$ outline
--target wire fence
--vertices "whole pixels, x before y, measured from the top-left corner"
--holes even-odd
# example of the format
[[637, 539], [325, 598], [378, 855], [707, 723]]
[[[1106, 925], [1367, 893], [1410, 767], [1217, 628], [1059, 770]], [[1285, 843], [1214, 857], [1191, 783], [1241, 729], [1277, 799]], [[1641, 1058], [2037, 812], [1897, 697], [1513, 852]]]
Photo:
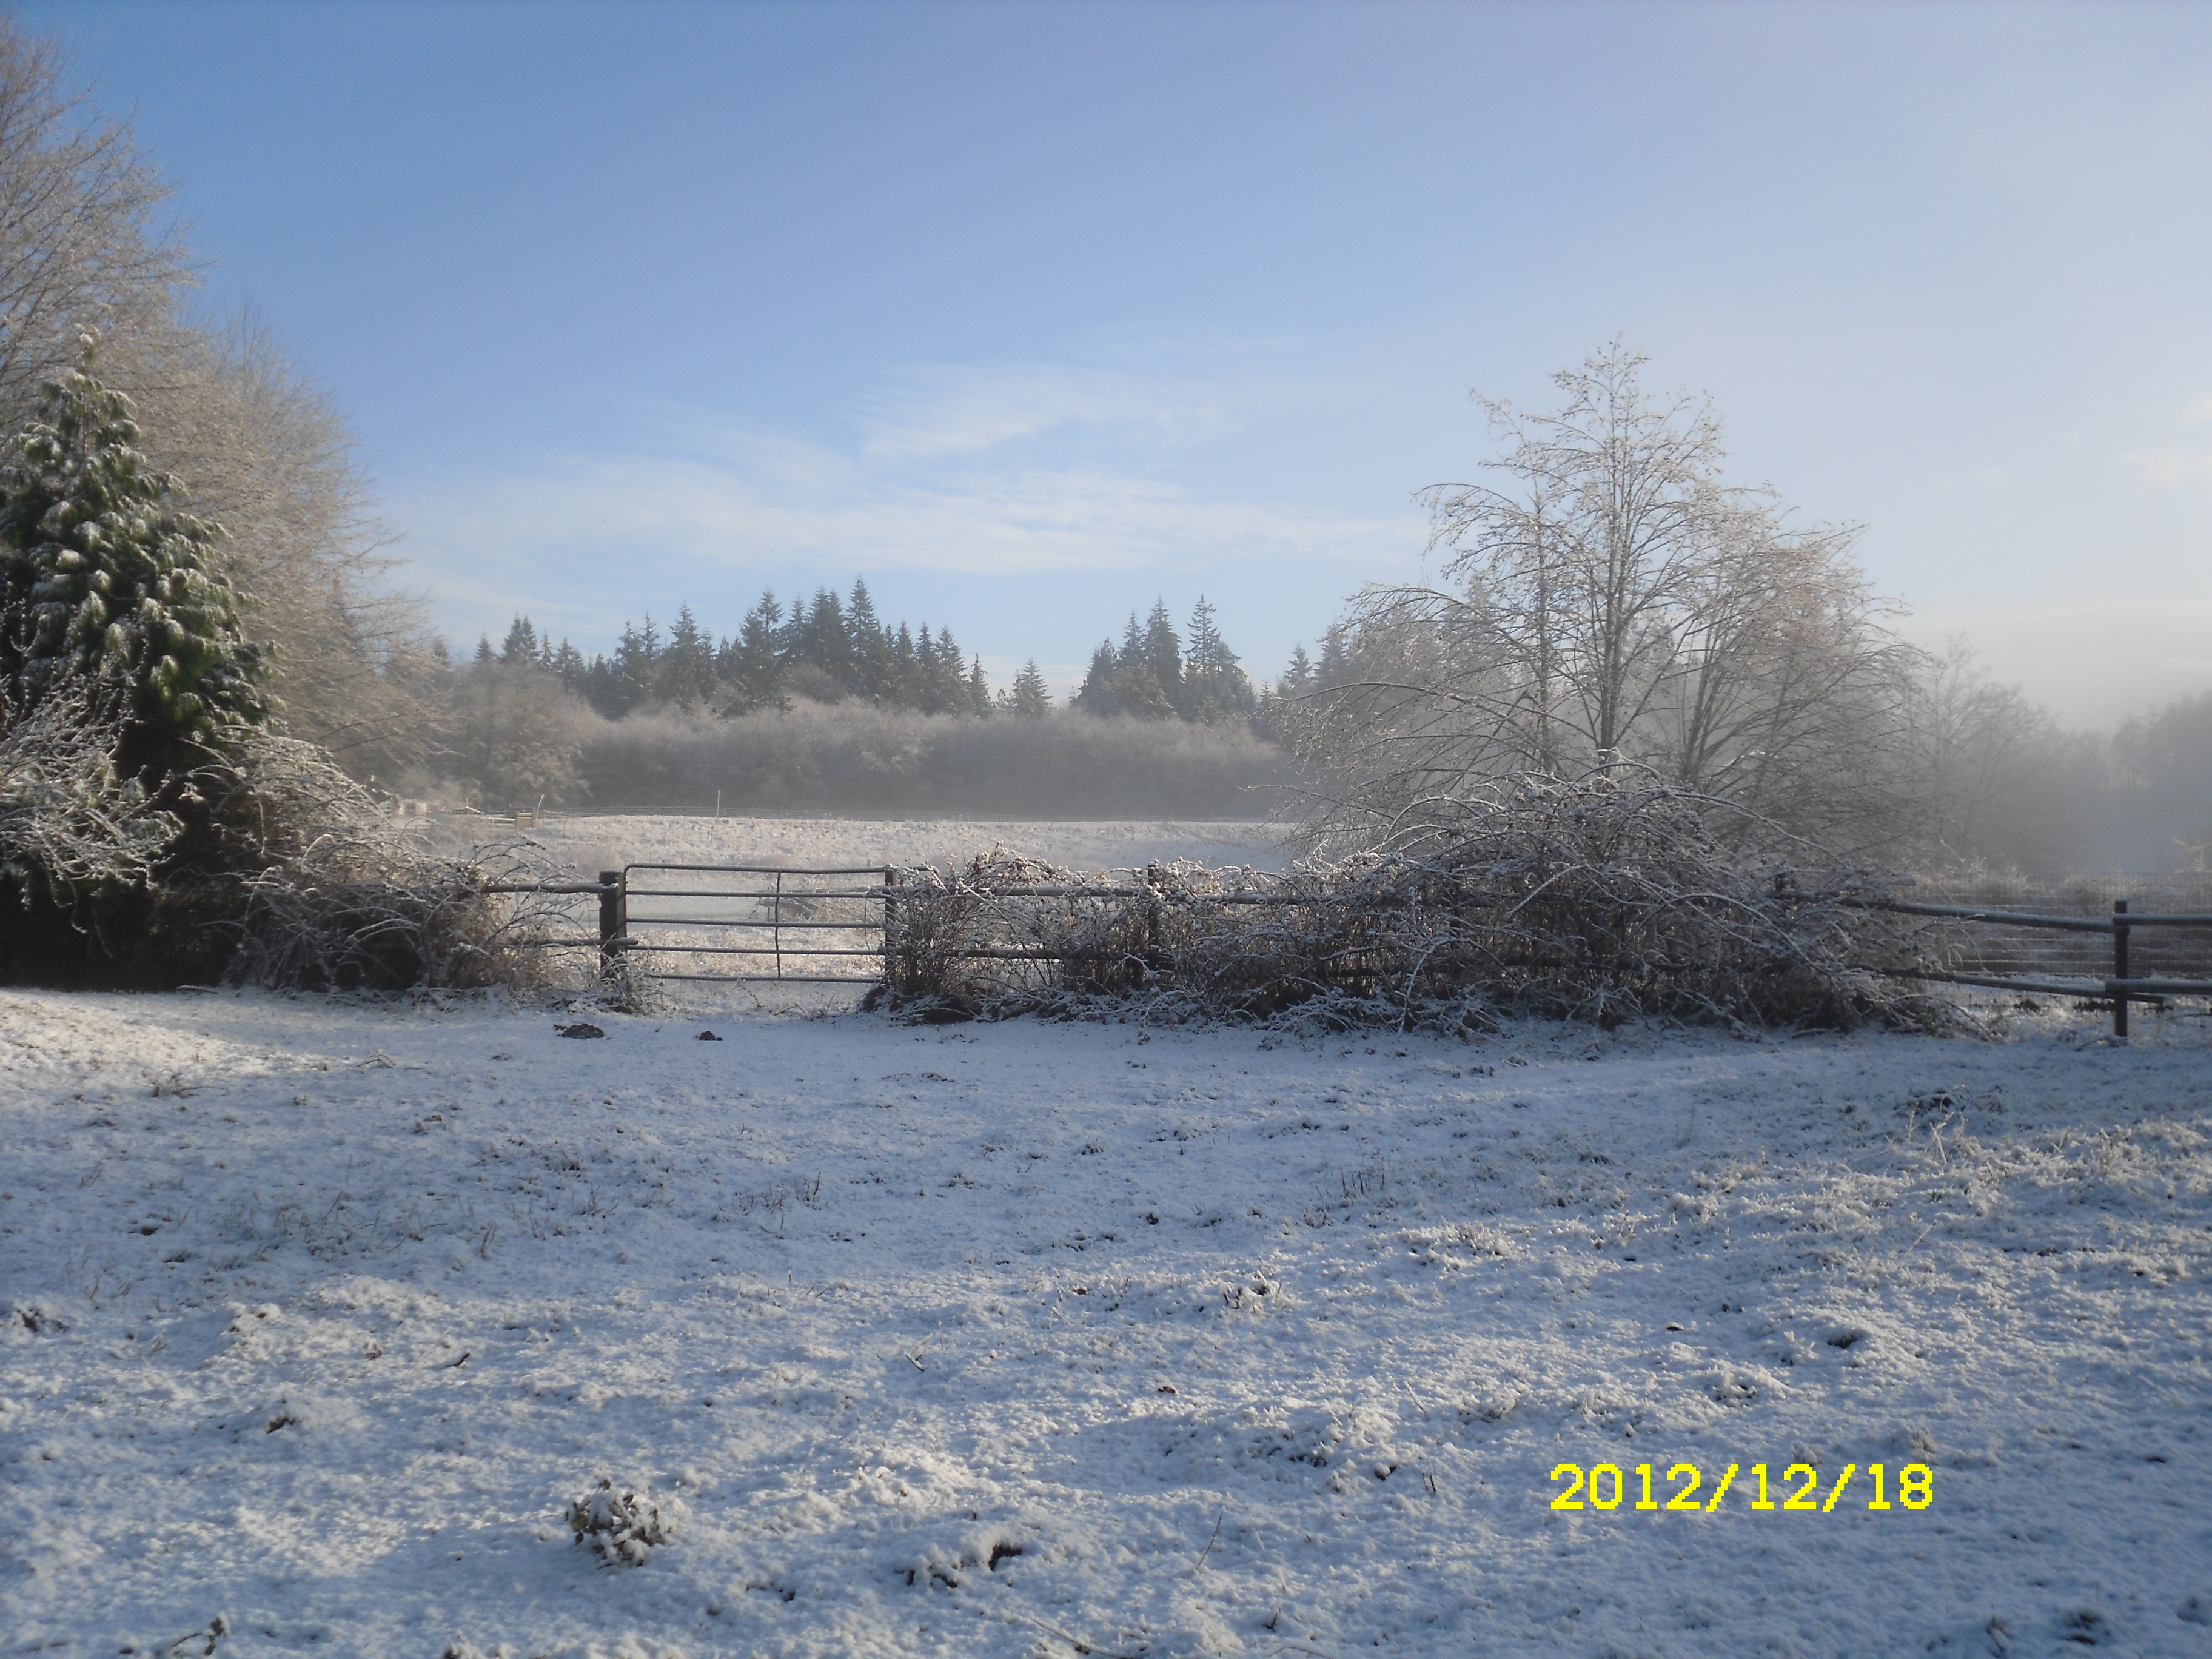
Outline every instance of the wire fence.
[[[1899, 892], [1909, 902], [2111, 922], [2115, 902], [2124, 902], [2130, 914], [2212, 915], [2212, 872], [2161, 874], [2107, 872], [2048, 878], [1992, 875], [1923, 878]], [[2074, 977], [2105, 979], [2114, 963], [2111, 932], [2076, 931], [1960, 920], [1948, 927], [1958, 971], [1992, 976]], [[2151, 926], [2130, 928], [2130, 975], [2168, 980], [2212, 980], [2212, 930]]]

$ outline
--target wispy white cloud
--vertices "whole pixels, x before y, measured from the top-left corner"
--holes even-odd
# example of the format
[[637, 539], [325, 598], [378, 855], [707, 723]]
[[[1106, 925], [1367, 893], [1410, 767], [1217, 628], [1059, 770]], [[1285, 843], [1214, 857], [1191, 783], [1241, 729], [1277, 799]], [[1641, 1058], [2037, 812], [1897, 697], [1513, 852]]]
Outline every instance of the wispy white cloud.
[[729, 428], [670, 411], [654, 433], [610, 451], [554, 456], [500, 471], [426, 479], [395, 489], [390, 517], [408, 528], [405, 549], [453, 622], [469, 631], [526, 605], [589, 637], [604, 629], [604, 608], [648, 592], [700, 595], [811, 573], [902, 571], [971, 577], [1034, 577], [1129, 571], [1220, 572], [1223, 583], [1315, 582], [1332, 595], [1405, 562], [1420, 548], [1424, 525], [1413, 507], [1362, 514], [1194, 480], [1223, 470], [1194, 465], [1194, 452], [1302, 389], [1279, 361], [1255, 348], [1246, 362], [1127, 349], [1078, 363], [924, 367], [895, 375], [855, 406], [849, 444]]
[[2194, 453], [2171, 447], [2153, 450], [2129, 452], [2121, 459], [2137, 471], [2146, 482], [2160, 486], [2174, 487], [2212, 481], [2212, 454]]
[[908, 370], [862, 402], [861, 410], [866, 453], [883, 459], [931, 458], [977, 453], [1009, 443], [1074, 428], [1127, 436], [1133, 432], [1178, 446], [1233, 431], [1255, 396], [1254, 390], [1186, 375], [1166, 376], [1092, 364], [1009, 363], [969, 366], [931, 366]]
[[2183, 412], [2183, 419], [2197, 422], [2212, 422], [2212, 393], [2209, 393], [2188, 405]]
[[450, 592], [501, 568], [547, 568], [595, 560], [612, 567], [644, 556], [725, 572], [804, 563], [842, 569], [904, 568], [986, 575], [1267, 562], [1364, 563], [1419, 544], [1415, 517], [1360, 517], [1206, 495], [1152, 476], [1103, 466], [891, 466], [771, 439], [760, 445], [725, 443], [711, 456], [629, 455], [562, 458], [532, 470], [476, 477], [405, 493], [392, 504], [418, 567]]

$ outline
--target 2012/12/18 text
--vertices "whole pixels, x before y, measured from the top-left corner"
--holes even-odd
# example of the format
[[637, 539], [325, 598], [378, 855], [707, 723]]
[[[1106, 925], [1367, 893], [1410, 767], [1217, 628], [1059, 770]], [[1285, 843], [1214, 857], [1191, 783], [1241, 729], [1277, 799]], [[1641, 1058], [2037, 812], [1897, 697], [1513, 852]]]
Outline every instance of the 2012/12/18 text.
[[[1816, 1468], [1800, 1462], [1784, 1469], [1780, 1485], [1785, 1494], [1778, 1504], [1770, 1494], [1768, 1464], [1752, 1465], [1757, 1495], [1747, 1505], [1751, 1510], [1832, 1512], [1856, 1476], [1863, 1476], [1860, 1491], [1869, 1493], [1864, 1507], [1870, 1510], [1924, 1510], [1933, 1502], [1933, 1472], [1926, 1464], [1908, 1464], [1899, 1473], [1895, 1505], [1891, 1502], [1887, 1466], [1848, 1464], [1823, 1498], [1820, 1494], [1820, 1478]], [[1704, 1475], [1694, 1464], [1677, 1463], [1667, 1470], [1663, 1480], [1674, 1489], [1654, 1493], [1654, 1465], [1634, 1466], [1642, 1496], [1632, 1507], [1638, 1510], [1714, 1512], [1732, 1491], [1741, 1466], [1731, 1463], [1708, 1495], [1703, 1495]], [[1550, 1480], [1569, 1484], [1551, 1500], [1551, 1509], [1562, 1510], [1620, 1509], [1632, 1488], [1631, 1478], [1618, 1465], [1602, 1464], [1589, 1468], [1564, 1462], [1551, 1471]]]

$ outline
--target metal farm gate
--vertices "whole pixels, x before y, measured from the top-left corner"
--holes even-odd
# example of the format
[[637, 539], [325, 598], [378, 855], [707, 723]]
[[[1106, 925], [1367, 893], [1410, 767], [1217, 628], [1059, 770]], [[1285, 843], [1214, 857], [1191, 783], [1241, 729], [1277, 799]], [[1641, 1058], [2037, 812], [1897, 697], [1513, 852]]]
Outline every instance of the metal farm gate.
[[604, 965], [636, 959], [646, 975], [657, 979], [723, 982], [873, 983], [883, 979], [884, 940], [896, 873], [890, 867], [789, 867], [635, 863], [599, 873], [599, 944]]

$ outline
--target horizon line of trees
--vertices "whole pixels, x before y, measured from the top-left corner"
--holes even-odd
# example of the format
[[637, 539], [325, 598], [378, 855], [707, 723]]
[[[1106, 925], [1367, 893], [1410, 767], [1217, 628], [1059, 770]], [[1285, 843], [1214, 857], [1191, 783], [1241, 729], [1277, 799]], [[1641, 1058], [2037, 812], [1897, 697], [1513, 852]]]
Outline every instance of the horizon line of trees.
[[[557, 684], [604, 718], [616, 721], [640, 710], [705, 711], [726, 718], [791, 708], [798, 700], [823, 705], [851, 702], [932, 716], [1045, 718], [1056, 703], [1036, 659], [1030, 659], [1008, 686], [994, 690], [979, 655], [965, 655], [949, 628], [879, 621], [865, 579], [856, 579], [848, 597], [825, 586], [787, 608], [771, 589], [746, 613], [735, 634], [716, 637], [685, 604], [664, 634], [648, 612], [641, 625], [625, 621], [613, 652], [591, 654], [538, 629], [529, 615], [518, 613], [500, 645], [481, 635], [467, 675], [476, 679], [533, 673]], [[1215, 606], [1201, 594], [1183, 634], [1161, 599], [1144, 620], [1133, 609], [1120, 645], [1103, 641], [1067, 709], [1094, 716], [1211, 723], [1253, 720], [1281, 689], [1306, 687], [1313, 672], [1301, 645], [1285, 683], [1256, 691], [1221, 631]]]

